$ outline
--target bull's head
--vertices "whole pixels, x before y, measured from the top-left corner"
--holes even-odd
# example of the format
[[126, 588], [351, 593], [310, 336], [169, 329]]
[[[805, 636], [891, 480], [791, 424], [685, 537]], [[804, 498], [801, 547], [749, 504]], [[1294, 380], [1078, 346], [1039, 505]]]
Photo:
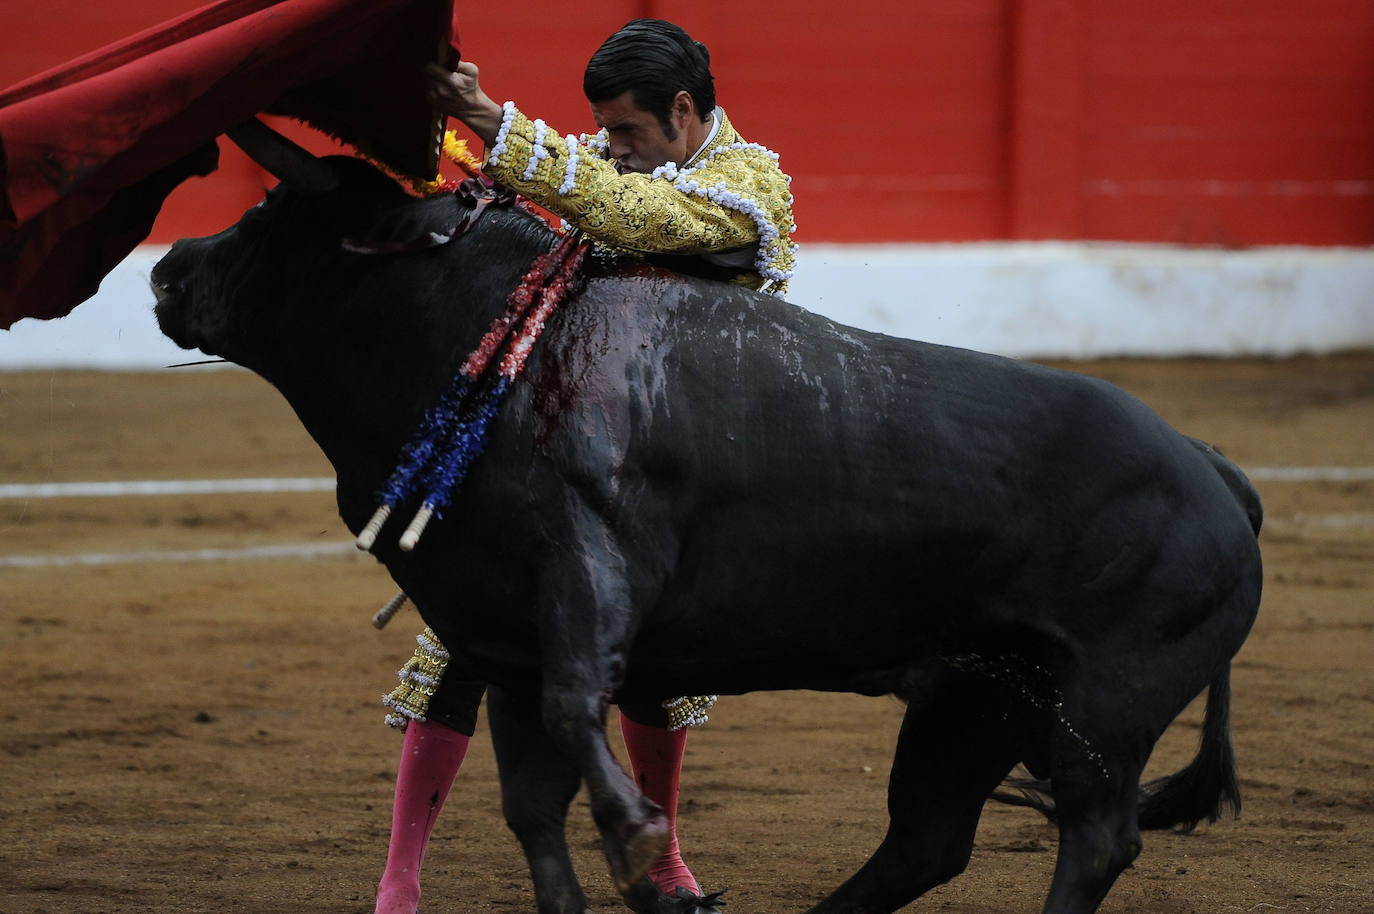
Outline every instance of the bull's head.
[[[272, 163], [284, 180], [232, 227], [211, 237], [178, 241], [152, 271], [158, 323], [165, 334], [184, 348], [197, 347], [255, 371], [281, 390], [341, 476], [368, 479], [367, 492], [390, 471], [403, 442], [499, 312], [529, 263], [552, 244], [552, 233], [533, 216], [511, 207], [498, 207], [475, 224], [476, 202], [450, 193], [418, 199], [371, 165], [350, 157], [313, 159], [280, 146], [285, 162]], [[357, 510], [371, 512], [370, 502]]]
[[[391, 244], [401, 250], [416, 237], [442, 232], [458, 220], [461, 208], [451, 195], [418, 200], [376, 169], [351, 157], [316, 158], [255, 121], [230, 135], [282, 181], [234, 225], [213, 236], [178, 241], [152, 271], [151, 282], [157, 299], [156, 314], [162, 332], [183, 348], [197, 348], [253, 369], [276, 383], [293, 350], [313, 348], [323, 335], [335, 343], [348, 336], [361, 343], [369, 340], [366, 324], [396, 300], [396, 288], [367, 299], [360, 286], [378, 286], [378, 266], [348, 249], [350, 240], [363, 239], [379, 250]], [[400, 323], [400, 315], [389, 313], [390, 324]]]

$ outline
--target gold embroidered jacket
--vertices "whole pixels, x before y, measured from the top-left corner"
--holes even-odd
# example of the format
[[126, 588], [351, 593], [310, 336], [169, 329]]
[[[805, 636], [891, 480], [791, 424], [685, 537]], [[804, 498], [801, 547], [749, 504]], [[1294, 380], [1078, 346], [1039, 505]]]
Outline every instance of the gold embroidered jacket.
[[532, 121], [507, 101], [500, 131], [483, 167], [489, 176], [563, 218], [605, 247], [643, 254], [713, 254], [745, 248], [754, 250], [753, 265], [732, 281], [782, 295], [792, 274], [795, 253], [789, 177], [780, 170], [776, 155], [762, 146], [744, 141], [719, 108], [721, 122], [716, 135], [698, 155], [681, 167], [671, 162], [649, 174], [620, 174], [606, 155], [606, 134], [561, 137], [538, 118]]

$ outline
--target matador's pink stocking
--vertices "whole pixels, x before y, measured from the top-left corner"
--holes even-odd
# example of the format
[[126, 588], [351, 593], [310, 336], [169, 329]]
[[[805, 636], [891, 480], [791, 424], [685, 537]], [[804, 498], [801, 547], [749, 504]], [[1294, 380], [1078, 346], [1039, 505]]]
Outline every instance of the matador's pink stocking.
[[394, 798], [392, 828], [386, 868], [378, 888], [375, 914], [415, 914], [420, 896], [419, 876], [425, 853], [436, 820], [467, 751], [469, 737], [436, 722], [411, 720], [406, 729]]
[[685, 746], [687, 728], [672, 730], [635, 723], [622, 713], [620, 717], [621, 728], [634, 776], [643, 793], [663, 809], [668, 819], [672, 837], [668, 847], [649, 869], [648, 876], [660, 890], [672, 897], [677, 887], [682, 886], [699, 896], [700, 887], [680, 855], [676, 824], [681, 765]]

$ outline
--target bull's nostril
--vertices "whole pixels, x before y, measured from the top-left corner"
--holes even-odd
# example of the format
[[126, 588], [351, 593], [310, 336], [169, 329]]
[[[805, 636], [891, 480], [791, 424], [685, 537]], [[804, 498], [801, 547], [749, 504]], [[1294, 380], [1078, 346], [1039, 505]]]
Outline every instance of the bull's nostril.
[[154, 294], [156, 302], [160, 304], [176, 298], [181, 290], [170, 283], [156, 276], [150, 277], [150, 286]]

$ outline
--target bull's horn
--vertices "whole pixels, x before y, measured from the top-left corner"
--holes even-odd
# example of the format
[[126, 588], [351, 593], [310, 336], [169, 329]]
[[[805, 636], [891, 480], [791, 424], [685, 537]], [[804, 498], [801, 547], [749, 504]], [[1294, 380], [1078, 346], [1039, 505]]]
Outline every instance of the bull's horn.
[[273, 175], [290, 186], [309, 193], [321, 193], [332, 189], [338, 185], [338, 177], [318, 158], [257, 119], [253, 118], [225, 132], [227, 136], [255, 161]]

